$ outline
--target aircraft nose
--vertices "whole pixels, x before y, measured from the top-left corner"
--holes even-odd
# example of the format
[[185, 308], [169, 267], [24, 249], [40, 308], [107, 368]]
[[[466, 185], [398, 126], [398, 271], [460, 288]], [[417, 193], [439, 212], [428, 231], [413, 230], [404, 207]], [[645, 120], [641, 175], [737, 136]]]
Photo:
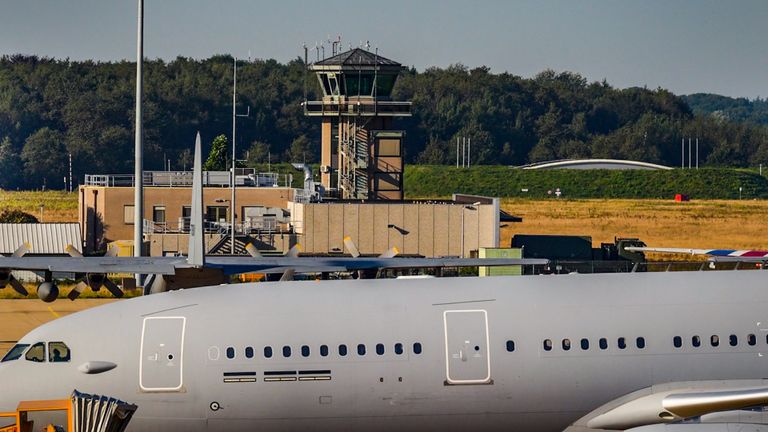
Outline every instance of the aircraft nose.
[[[7, 364], [0, 364], [0, 387], [3, 391], [0, 391], [0, 413], [14, 413], [18, 405], [21, 388], [19, 386], [19, 376], [14, 375], [10, 365], [6, 363]], [[2, 418], [0, 418], [0, 424], [2, 424]]]

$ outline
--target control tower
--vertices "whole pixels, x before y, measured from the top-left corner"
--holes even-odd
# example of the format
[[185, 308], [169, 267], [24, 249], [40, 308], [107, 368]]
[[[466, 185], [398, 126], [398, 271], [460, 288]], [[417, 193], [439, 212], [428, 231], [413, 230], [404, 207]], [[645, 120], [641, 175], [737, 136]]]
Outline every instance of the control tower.
[[359, 47], [333, 56], [310, 65], [309, 69], [315, 72], [323, 93], [322, 101], [304, 101], [304, 115], [321, 117], [322, 123], [321, 142], [321, 183], [327, 189], [337, 189], [341, 199], [388, 200], [403, 200], [403, 151], [404, 131], [392, 129], [393, 117], [411, 116], [411, 102], [391, 100], [391, 93], [398, 75], [403, 68], [400, 64]]

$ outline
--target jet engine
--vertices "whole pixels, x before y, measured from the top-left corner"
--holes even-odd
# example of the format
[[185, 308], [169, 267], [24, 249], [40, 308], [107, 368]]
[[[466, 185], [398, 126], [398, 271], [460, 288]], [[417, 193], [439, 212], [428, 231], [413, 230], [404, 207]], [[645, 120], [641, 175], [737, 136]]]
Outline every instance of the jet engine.
[[43, 301], [47, 303], [53, 302], [58, 298], [59, 292], [58, 286], [54, 282], [50, 281], [46, 281], [39, 284], [37, 290], [37, 296]]

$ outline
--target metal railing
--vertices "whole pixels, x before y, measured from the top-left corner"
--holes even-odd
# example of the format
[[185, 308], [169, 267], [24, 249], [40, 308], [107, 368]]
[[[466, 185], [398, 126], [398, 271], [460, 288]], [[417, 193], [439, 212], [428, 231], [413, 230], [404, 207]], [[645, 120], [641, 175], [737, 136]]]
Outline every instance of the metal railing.
[[[291, 187], [293, 180], [293, 174], [265, 173], [250, 168], [237, 168], [235, 180], [237, 187]], [[192, 171], [144, 171], [143, 176], [143, 185], [150, 187], [191, 187], [193, 175]], [[85, 174], [85, 186], [117, 187], [134, 187], [134, 175], [128, 174]], [[203, 186], [208, 187], [231, 187], [231, 176], [230, 171], [203, 171]]]
[[[235, 224], [236, 234], [285, 233], [293, 233], [293, 226], [287, 222], [282, 222], [273, 217], [264, 217], [262, 218], [253, 218], [243, 223], [239, 223]], [[179, 218], [179, 223], [163, 222], [156, 222], [145, 219], [143, 221], [143, 232], [145, 235], [150, 234], [182, 234], [189, 233], [190, 225], [189, 218]], [[222, 222], [204, 221], [204, 233], [226, 235], [231, 234], [231, 224], [227, 222]]]
[[303, 103], [305, 115], [363, 115], [400, 116], [411, 116], [412, 103], [401, 101], [373, 101], [369, 102], [365, 101], [306, 101]]

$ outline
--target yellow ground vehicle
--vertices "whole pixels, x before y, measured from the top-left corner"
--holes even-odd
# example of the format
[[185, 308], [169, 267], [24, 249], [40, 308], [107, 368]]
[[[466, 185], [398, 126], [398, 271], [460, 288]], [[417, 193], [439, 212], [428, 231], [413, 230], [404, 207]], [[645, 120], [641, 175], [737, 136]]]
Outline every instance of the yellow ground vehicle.
[[116, 399], [82, 393], [75, 390], [69, 399], [26, 401], [19, 402], [16, 412], [0, 413], [0, 432], [101, 432], [107, 430], [123, 431], [138, 407]]
[[40, 430], [51, 431], [62, 430], [53, 425], [47, 425], [44, 429], [35, 427], [34, 421], [30, 419], [32, 413], [47, 412], [64, 412], [66, 415], [66, 426], [63, 430], [68, 431], [73, 431], [73, 419], [72, 417], [73, 403], [72, 399], [62, 399], [59, 400], [24, 401], [20, 402], [16, 412], [6, 413], [0, 413], [0, 424], [6, 424], [3, 419], [15, 419], [14, 424], [0, 428], [0, 432], [35, 432]]

